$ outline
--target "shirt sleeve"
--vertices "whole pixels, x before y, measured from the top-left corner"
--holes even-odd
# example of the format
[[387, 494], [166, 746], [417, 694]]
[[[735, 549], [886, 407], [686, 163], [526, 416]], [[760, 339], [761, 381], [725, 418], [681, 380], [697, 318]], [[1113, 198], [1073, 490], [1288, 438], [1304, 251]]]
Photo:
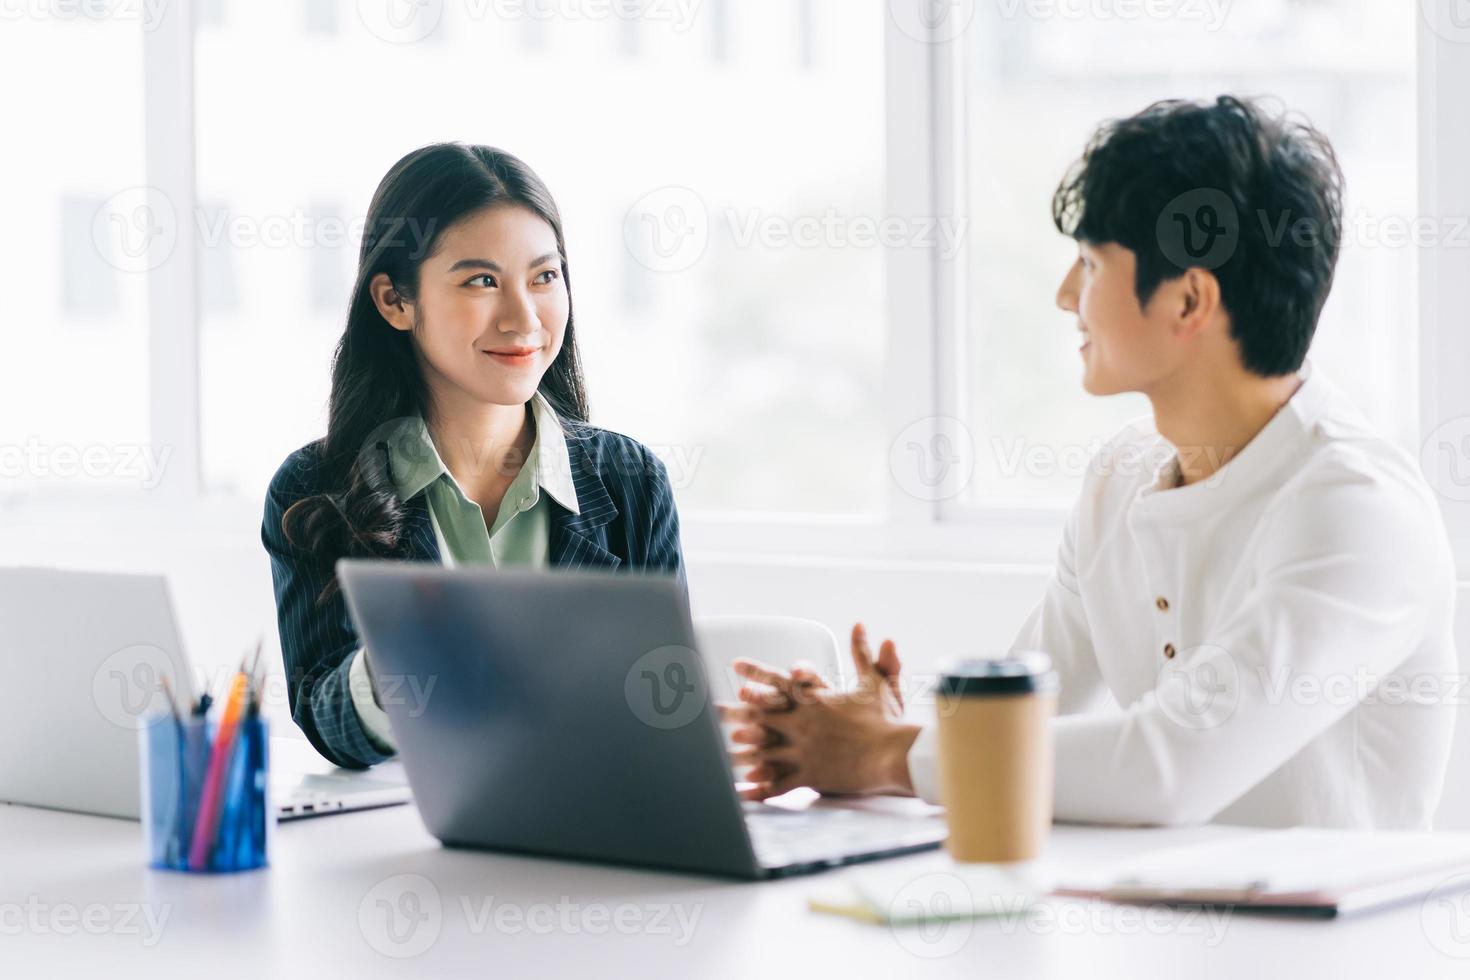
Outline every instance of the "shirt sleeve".
[[359, 648], [353, 657], [349, 671], [349, 688], [354, 708], [366, 734], [377, 750], [389, 754], [396, 753], [396, 745], [392, 737], [390, 721], [386, 713], [377, 703], [373, 695], [371, 679], [367, 669], [365, 648]]
[[[1017, 633], [1011, 649], [1042, 651], [1050, 657], [1060, 680], [1058, 711], [1064, 714], [1085, 711], [1097, 704], [1106, 693], [1097, 664], [1077, 577], [1079, 503], [1071, 512], [1065, 524], [1054, 570], [1045, 591]], [[937, 759], [937, 734], [931, 721], [921, 730], [908, 754], [910, 777], [917, 795], [934, 804], [941, 803]]]
[[1354, 708], [1367, 690], [1354, 691], [1355, 697], [1295, 697], [1281, 694], [1283, 680], [1298, 676], [1323, 681], [1346, 674], [1382, 678], [1397, 668], [1422, 640], [1433, 607], [1454, 584], [1442, 533], [1436, 533], [1432, 502], [1371, 476], [1334, 467], [1304, 480], [1263, 523], [1253, 588], [1206, 643], [1165, 664], [1155, 688], [1118, 713], [1065, 716], [1054, 721], [1056, 757], [1055, 812], [1057, 819], [1118, 824], [1185, 824], [1209, 821]]

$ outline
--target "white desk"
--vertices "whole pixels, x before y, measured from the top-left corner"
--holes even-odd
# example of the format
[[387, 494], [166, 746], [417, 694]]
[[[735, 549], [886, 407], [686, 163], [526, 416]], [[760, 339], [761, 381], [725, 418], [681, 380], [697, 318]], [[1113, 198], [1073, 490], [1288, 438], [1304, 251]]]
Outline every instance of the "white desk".
[[[800, 976], [818, 980], [849, 976], [1062, 977], [1293, 977], [1466, 977], [1470, 967], [1470, 915], [1455, 934], [1454, 910], [1414, 904], [1345, 921], [1313, 921], [1231, 916], [1214, 932], [1207, 920], [1088, 902], [1054, 899], [1033, 923], [986, 921], [951, 924], [946, 935], [930, 937], [808, 912], [805, 899], [858, 867], [767, 883], [748, 883], [586, 864], [444, 849], [424, 831], [412, 806], [283, 824], [277, 830], [271, 870], [215, 878], [146, 870], [136, 823], [0, 805], [0, 977], [112, 977], [343, 977], [640, 977]], [[1051, 860], [1076, 868], [1162, 845], [1231, 832], [1225, 828], [1155, 831], [1059, 827], [1052, 841]], [[399, 917], [401, 946], [388, 937], [385, 901], [408, 910], [404, 894], [429, 886], [438, 897], [440, 913], [432, 915], [433, 893], [414, 931]], [[948, 867], [942, 851], [891, 861], [918, 876]], [[425, 946], [419, 955], [402, 960], [379, 951], [409, 951]], [[682, 946], [679, 910], [694, 928]], [[163, 926], [153, 933], [144, 913]]]

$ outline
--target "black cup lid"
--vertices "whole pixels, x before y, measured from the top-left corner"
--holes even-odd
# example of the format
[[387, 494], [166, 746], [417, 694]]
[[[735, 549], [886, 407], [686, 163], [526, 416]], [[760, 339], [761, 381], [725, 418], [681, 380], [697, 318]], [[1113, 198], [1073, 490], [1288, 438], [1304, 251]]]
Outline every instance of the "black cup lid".
[[1043, 652], [1028, 651], [1012, 653], [1000, 658], [971, 658], [949, 665], [941, 674], [937, 687], [938, 693], [948, 695], [979, 695], [1053, 693], [1058, 689], [1058, 678], [1052, 667], [1050, 658]]

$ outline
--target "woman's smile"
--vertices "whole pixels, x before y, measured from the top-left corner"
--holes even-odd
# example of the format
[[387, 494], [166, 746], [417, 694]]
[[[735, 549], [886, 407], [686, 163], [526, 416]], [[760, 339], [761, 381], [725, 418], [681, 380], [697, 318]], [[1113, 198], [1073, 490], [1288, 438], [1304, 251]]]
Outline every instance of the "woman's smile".
[[480, 352], [488, 355], [493, 361], [512, 366], [528, 366], [534, 363], [542, 348], [514, 346], [516, 347], [506, 347]]

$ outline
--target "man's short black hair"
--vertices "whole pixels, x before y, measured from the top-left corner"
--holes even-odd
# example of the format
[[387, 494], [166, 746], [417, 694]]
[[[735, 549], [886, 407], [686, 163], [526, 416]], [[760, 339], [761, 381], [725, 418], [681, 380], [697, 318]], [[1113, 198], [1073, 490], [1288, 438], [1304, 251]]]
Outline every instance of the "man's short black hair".
[[1054, 223], [1063, 233], [1090, 244], [1118, 243], [1136, 254], [1135, 292], [1141, 305], [1146, 305], [1161, 282], [1174, 279], [1191, 267], [1209, 268], [1216, 276], [1244, 366], [1255, 374], [1273, 378], [1301, 368], [1333, 279], [1341, 239], [1343, 175], [1329, 141], [1307, 123], [1267, 109], [1256, 101], [1223, 95], [1213, 102], [1161, 101], [1128, 118], [1103, 123], [1055, 192], [1052, 207]]

